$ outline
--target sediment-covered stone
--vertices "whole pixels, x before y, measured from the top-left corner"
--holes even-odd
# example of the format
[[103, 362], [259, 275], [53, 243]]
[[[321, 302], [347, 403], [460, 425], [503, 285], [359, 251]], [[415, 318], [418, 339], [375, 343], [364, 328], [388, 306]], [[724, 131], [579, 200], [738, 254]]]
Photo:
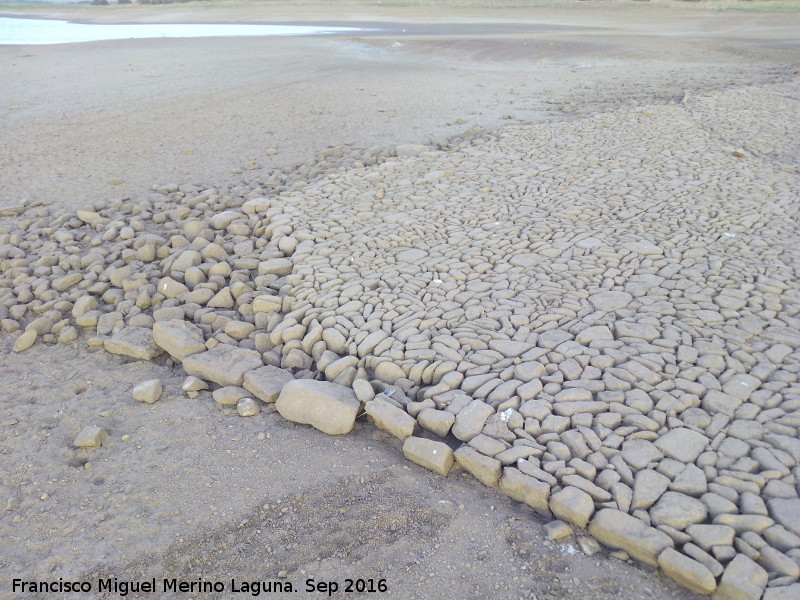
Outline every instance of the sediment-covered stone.
[[549, 508], [555, 516], [563, 520], [581, 528], [585, 528], [595, 509], [594, 501], [588, 493], [574, 486], [568, 486], [560, 491], [552, 495], [549, 500]]
[[182, 319], [172, 319], [164, 321], [158, 321], [153, 324], [152, 334], [155, 342], [159, 347], [166, 351], [174, 358], [181, 361], [188, 356], [206, 351], [205, 340], [202, 332], [197, 326]]
[[716, 591], [713, 596], [713, 600], [757, 600], [761, 598], [768, 581], [767, 571], [743, 554], [737, 554], [728, 564], [720, 580]]
[[515, 500], [526, 504], [544, 516], [550, 516], [549, 498], [551, 489], [549, 485], [523, 473], [518, 469], [511, 467], [505, 467], [499, 483], [501, 491]]
[[334, 383], [309, 380], [293, 380], [284, 386], [276, 402], [276, 408], [285, 419], [303, 424], [308, 424], [325, 433], [332, 435], [346, 434], [352, 430], [361, 403], [350, 388]]
[[667, 534], [647, 525], [635, 517], [614, 509], [604, 508], [595, 515], [588, 527], [588, 532], [602, 543], [613, 548], [624, 550], [634, 558], [652, 566], [658, 566], [658, 557], [664, 549], [673, 547], [673, 542]]
[[410, 436], [405, 439], [403, 446], [403, 453], [406, 458], [437, 473], [444, 476], [448, 475], [454, 462], [453, 451], [447, 444], [424, 438]]
[[378, 398], [377, 398], [366, 403], [364, 408], [366, 413], [372, 418], [377, 426], [402, 440], [412, 436], [416, 428], [416, 420], [403, 410]]
[[457, 462], [483, 484], [492, 487], [496, 487], [500, 479], [502, 467], [500, 461], [482, 454], [467, 446], [463, 446], [454, 451], [454, 457]]
[[460, 440], [467, 442], [480, 433], [490, 416], [495, 413], [495, 409], [491, 406], [480, 400], [474, 400], [457, 414], [452, 429], [453, 435]]
[[283, 369], [270, 365], [266, 365], [247, 372], [244, 376], [242, 386], [255, 397], [265, 402], [272, 403], [276, 402], [284, 386], [294, 379], [291, 373]]
[[163, 352], [161, 348], [155, 343], [151, 329], [144, 327], [138, 327], [130, 326], [122, 329], [104, 342], [104, 347], [106, 351], [114, 354], [118, 354], [141, 360], [151, 360]]
[[716, 589], [717, 583], [715, 578], [711, 572], [699, 562], [688, 557], [672, 548], [666, 548], [658, 557], [658, 565], [665, 573], [685, 587], [701, 594], [711, 594]]
[[221, 344], [205, 352], [190, 355], [184, 358], [182, 364], [186, 373], [223, 386], [228, 385], [240, 386], [246, 373], [263, 366], [260, 354], [256, 351], [240, 348], [227, 344]]

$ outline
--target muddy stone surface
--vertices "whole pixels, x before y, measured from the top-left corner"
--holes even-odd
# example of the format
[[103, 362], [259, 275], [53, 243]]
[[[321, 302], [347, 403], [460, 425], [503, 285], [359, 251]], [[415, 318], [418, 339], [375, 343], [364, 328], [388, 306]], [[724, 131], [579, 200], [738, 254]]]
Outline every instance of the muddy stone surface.
[[[686, 423], [706, 433], [715, 453], [724, 439], [796, 433], [797, 369], [796, 203], [797, 131], [797, 60], [786, 28], [794, 17], [725, 18], [739, 31], [704, 33], [704, 19], [666, 11], [658, 24], [622, 9], [607, 14], [545, 13], [532, 16], [567, 25], [595, 24], [593, 33], [496, 31], [488, 39], [380, 36], [359, 39], [214, 41], [200, 48], [195, 40], [83, 45], [59, 49], [0, 48], [0, 60], [21, 75], [5, 93], [10, 112], [2, 143], [14, 146], [2, 198], [4, 244], [22, 247], [12, 232], [35, 228], [45, 238], [57, 235], [34, 224], [58, 216], [62, 207], [96, 209], [120, 220], [113, 233], [74, 222], [68, 228], [110, 247], [136, 237], [130, 206], [170, 215], [168, 227], [211, 211], [235, 210], [247, 194], [267, 197], [274, 229], [291, 224], [267, 245], [225, 250], [242, 262], [255, 250], [296, 258], [295, 276], [260, 281], [301, 301], [318, 302], [320, 322], [351, 300], [353, 272], [363, 281], [397, 278], [395, 287], [370, 305], [375, 315], [415, 309], [447, 338], [442, 346], [411, 337], [377, 357], [357, 348], [374, 322], [349, 320], [341, 353], [357, 354], [370, 377], [381, 362], [394, 364], [421, 394], [444, 373], [412, 371], [412, 362], [448, 359], [469, 377], [506, 359], [480, 341], [555, 344], [539, 357], [548, 368], [541, 382], [549, 399], [610, 365], [590, 338], [576, 361], [554, 352], [560, 328], [579, 339], [584, 325], [607, 327], [626, 348], [626, 366], [652, 392], [675, 392], [666, 382], [681, 374], [683, 400], [705, 387], [731, 392], [729, 383], [757, 366], [756, 404], [746, 403], [730, 432], [713, 413], [729, 410], [708, 400]], [[36, 293], [7, 276], [0, 353], [0, 466], [6, 475], [0, 484], [0, 540], [13, 551], [0, 558], [0, 589], [14, 578], [165, 578], [288, 582], [305, 598], [305, 580], [385, 579], [392, 598], [694, 598], [659, 571], [600, 555], [584, 556], [575, 537], [554, 543], [542, 535], [543, 518], [456, 468], [446, 480], [402, 458], [401, 443], [361, 417], [350, 435], [335, 438], [282, 420], [267, 403], [255, 417], [240, 418], [233, 407], [219, 408], [208, 390], [187, 398], [182, 368], [163, 355], [145, 363], [99, 350], [94, 327], [62, 323], [24, 351], [18, 336], [39, 314], [13, 312]], [[784, 451], [757, 464], [725, 455], [719, 468], [704, 462], [703, 481], [738, 473], [771, 492], [797, 499], [796, 467]], [[449, 237], [470, 234], [473, 256], [417, 271], [440, 250], [420, 190], [434, 198], [437, 217], [451, 227], [442, 180], [472, 203]], [[530, 196], [532, 189], [511, 190], [527, 148], [537, 148], [535, 191], [549, 198], [529, 224], [541, 238], [521, 251], [527, 221], [509, 219], [508, 208], [490, 203], [491, 194]], [[656, 440], [679, 424], [664, 406], [634, 395], [623, 398], [626, 423], [616, 431], [632, 440]], [[504, 315], [503, 272], [544, 287], [523, 308]], [[548, 449], [543, 463], [565, 456], [565, 448], [543, 417], [525, 428]], [[290, 340], [263, 350], [266, 359], [300, 371], [312, 352], [288, 354]], [[109, 436], [99, 449], [76, 449], [72, 441], [87, 424], [103, 427]], [[620, 145], [634, 182], [626, 180], [622, 163], [607, 173], [580, 152], [587, 147], [607, 161]], [[135, 384], [160, 379], [164, 393], [153, 405], [132, 400]], [[613, 196], [620, 188], [638, 198], [641, 183], [663, 195], [657, 203], [628, 205]], [[462, 311], [446, 305], [465, 278], [478, 285]], [[737, 502], [731, 512], [760, 513], [758, 498], [718, 489]], [[222, 322], [205, 333], [229, 344], [240, 334]], [[592, 394], [627, 391], [619, 370]], [[669, 62], [661, 60], [678, 28], [686, 41]], [[297, 55], [330, 77], [298, 76]], [[512, 408], [520, 384], [487, 401]], [[48, 276], [54, 289], [72, 286], [57, 263]], [[406, 149], [422, 156], [397, 159], [395, 143], [423, 143]], [[19, 269], [17, 252], [4, 247], [4, 269]], [[606, 225], [593, 237], [582, 231], [582, 218]], [[680, 469], [671, 458], [658, 465], [673, 480]], [[724, 195], [727, 205], [695, 195], [698, 189]], [[587, 201], [592, 190], [612, 199], [607, 206]], [[760, 542], [751, 536], [735, 542], [742, 553]], [[174, 272], [179, 283], [202, 275], [187, 269]], [[222, 190], [206, 207], [198, 197], [209, 189]], [[71, 94], [76, 77], [88, 87], [83, 98]], [[117, 83], [98, 89], [97, 68]], [[176, 53], [172, 67], [160, 60], [165, 47]], [[484, 306], [487, 280], [499, 293]], [[684, 195], [686, 207], [668, 197], [669, 188]], [[396, 198], [389, 231], [382, 216]], [[41, 258], [42, 246], [27, 246], [28, 257]], [[459, 164], [471, 164], [469, 178], [456, 173]], [[357, 246], [357, 260], [336, 262]], [[238, 58], [245, 47], [253, 60], [244, 66]], [[220, 236], [243, 236], [240, 224]], [[645, 42], [635, 29], [660, 34]], [[92, 59], [95, 70], [71, 68]], [[374, 181], [386, 184], [377, 199]], [[627, 464], [641, 460], [631, 449]]]

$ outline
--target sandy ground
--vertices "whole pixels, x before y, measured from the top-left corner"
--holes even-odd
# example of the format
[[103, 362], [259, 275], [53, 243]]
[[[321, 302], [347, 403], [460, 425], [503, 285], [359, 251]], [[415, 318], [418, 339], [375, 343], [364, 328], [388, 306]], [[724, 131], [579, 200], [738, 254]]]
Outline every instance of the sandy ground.
[[[272, 170], [307, 161], [331, 146], [369, 147], [407, 142], [436, 143], [475, 127], [496, 129], [508, 123], [579, 117], [627, 104], [661, 104], [682, 99], [685, 92], [774, 82], [797, 76], [800, 15], [726, 13], [658, 6], [567, 6], [523, 9], [434, 11], [418, 7], [268, 5], [30, 9], [41, 16], [103, 21], [294, 21], [384, 24], [389, 31], [353, 37], [177, 40], [102, 42], [53, 47], [0, 47], [0, 147], [0, 208], [36, 200], [75, 208], [103, 199], [138, 196], [155, 185], [191, 182], [208, 185], [268, 176]], [[0, 596], [49, 599], [52, 595], [10, 595], [10, 579], [181, 578], [187, 580], [275, 580], [280, 572], [301, 592], [283, 597], [326, 597], [322, 592], [305, 593], [305, 580], [386, 579], [389, 598], [695, 598], [657, 572], [599, 555], [585, 557], [573, 542], [551, 545], [540, 530], [544, 521], [497, 492], [457, 473], [444, 480], [400, 458], [399, 444], [364, 422], [349, 437], [333, 438], [266, 413], [247, 420], [221, 413], [209, 396], [190, 401], [181, 393], [182, 369], [163, 363], [131, 362], [87, 349], [84, 338], [66, 348], [38, 345], [23, 354], [11, 354], [12, 337], [0, 338], [0, 465], [2, 469], [0, 529]], [[98, 451], [76, 451], [71, 443], [81, 426], [92, 423], [106, 427], [112, 439]], [[165, 396], [152, 407], [132, 401], [129, 390], [137, 381], [160, 377]], [[236, 173], [253, 160], [261, 169]]]

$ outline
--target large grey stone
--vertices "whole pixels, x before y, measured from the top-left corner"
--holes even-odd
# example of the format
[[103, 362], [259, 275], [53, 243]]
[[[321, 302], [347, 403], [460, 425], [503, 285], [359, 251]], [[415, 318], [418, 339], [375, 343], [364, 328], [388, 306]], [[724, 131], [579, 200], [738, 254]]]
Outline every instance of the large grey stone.
[[489, 347], [493, 350], [499, 352], [504, 356], [508, 358], [514, 358], [520, 356], [535, 347], [532, 343], [509, 340], [497, 339], [489, 341]]
[[346, 434], [352, 430], [360, 405], [355, 393], [350, 388], [333, 383], [304, 379], [290, 381], [284, 386], [276, 402], [276, 408], [285, 419], [302, 424], [308, 424], [330, 435]]
[[608, 411], [608, 403], [600, 401], [575, 401], [571, 402], [560, 402], [554, 405], [553, 409], [556, 414], [560, 416], [569, 417], [582, 413], [596, 415]]
[[203, 333], [197, 326], [182, 319], [174, 319], [163, 321], [157, 321], [153, 326], [153, 338], [156, 344], [168, 352], [172, 357], [182, 361], [185, 357], [205, 351], [206, 349]]
[[800, 566], [791, 558], [785, 554], [767, 545], [759, 549], [761, 555], [757, 562], [769, 572], [774, 572], [783, 576], [787, 576], [796, 581], [800, 576]]
[[378, 398], [370, 401], [365, 404], [365, 411], [374, 421], [377, 426], [382, 429], [403, 440], [413, 435], [416, 427], [416, 420], [403, 410], [383, 400]]
[[740, 373], [732, 376], [723, 386], [722, 392], [736, 397], [744, 402], [748, 400], [753, 392], [761, 383], [759, 379], [749, 374]]
[[195, 376], [205, 380], [214, 382], [222, 386], [240, 386], [247, 372], [263, 366], [261, 356], [258, 352], [226, 344], [221, 344], [210, 350], [185, 357], [182, 362], [183, 367], [187, 374]]
[[759, 533], [775, 524], [774, 520], [770, 517], [764, 515], [748, 514], [719, 514], [713, 518], [713, 524], [725, 525], [733, 528], [738, 535], [748, 531]]
[[603, 291], [589, 296], [589, 301], [596, 309], [601, 311], [612, 312], [625, 307], [633, 300], [633, 296], [627, 292], [619, 291]]
[[800, 499], [796, 498], [770, 498], [767, 502], [770, 514], [774, 520], [796, 535], [800, 535]]
[[742, 404], [742, 400], [738, 397], [727, 394], [717, 390], [708, 390], [704, 396], [701, 404], [702, 408], [710, 413], [720, 413], [728, 416], [733, 417], [737, 408]]
[[654, 442], [655, 446], [667, 456], [684, 463], [693, 463], [704, 450], [706, 446], [710, 441], [706, 436], [696, 431], [685, 428], [674, 428]]
[[793, 584], [786, 586], [767, 588], [763, 595], [762, 600], [797, 600], [800, 596], [800, 583], [793, 583]]
[[469, 404], [456, 415], [456, 419], [451, 431], [455, 437], [462, 441], [468, 442], [482, 431], [489, 417], [495, 413], [495, 409], [488, 404], [480, 400], [474, 400]]
[[694, 464], [688, 464], [675, 478], [670, 485], [671, 490], [683, 493], [692, 496], [699, 496], [707, 492], [708, 484], [705, 472]]
[[704, 550], [708, 551], [714, 546], [729, 546], [733, 545], [735, 530], [729, 526], [709, 524], [693, 524], [686, 527], [686, 533], [691, 536], [695, 544]]
[[293, 268], [293, 264], [291, 260], [284, 258], [273, 258], [259, 263], [258, 270], [259, 275], [266, 275], [273, 274], [278, 276], [282, 276], [290, 274]]
[[685, 587], [700, 594], [711, 594], [716, 588], [716, 579], [707, 568], [697, 561], [671, 548], [666, 548], [658, 557], [659, 567], [669, 576]]
[[716, 591], [713, 596], [713, 600], [760, 600], [768, 581], [768, 575], [767, 571], [743, 554], [737, 554], [726, 567]]
[[585, 528], [595, 509], [594, 501], [588, 493], [574, 486], [567, 486], [550, 497], [549, 508], [555, 516], [565, 521], [575, 525], [581, 528]]
[[612, 494], [598, 486], [582, 476], [577, 474], [569, 474], [563, 476], [561, 479], [562, 485], [575, 487], [589, 494], [595, 501], [602, 502], [610, 501], [612, 498]]
[[454, 451], [454, 456], [457, 462], [482, 483], [493, 488], [497, 486], [500, 478], [502, 466], [498, 460], [481, 454], [475, 450], [467, 446], [463, 446]]
[[287, 371], [271, 365], [267, 365], [245, 373], [242, 386], [257, 398], [265, 402], [272, 403], [276, 402], [283, 387], [294, 379], [291, 373]]
[[658, 461], [664, 457], [662, 453], [651, 441], [638, 439], [636, 440], [628, 441], [623, 444], [621, 455], [625, 462], [635, 469], [643, 469], [652, 462]]
[[429, 408], [424, 408], [417, 416], [417, 421], [422, 428], [432, 432], [442, 438], [446, 437], [455, 421], [455, 415], [446, 411]]
[[586, 328], [577, 334], [576, 341], [581, 344], [588, 346], [593, 341], [599, 340], [608, 341], [613, 340], [613, 334], [607, 325], [599, 325]]
[[632, 509], [647, 509], [655, 503], [667, 489], [670, 483], [669, 478], [654, 470], [650, 469], [645, 469], [638, 472], [635, 477], [635, 481], [633, 490]]
[[526, 504], [539, 513], [545, 516], [550, 516], [549, 501], [551, 487], [549, 485], [523, 473], [518, 469], [511, 467], [506, 467], [503, 471], [503, 475], [499, 483], [501, 491], [513, 499]]
[[647, 526], [644, 522], [619, 510], [606, 508], [599, 511], [592, 520], [587, 531], [600, 542], [613, 548], [625, 550], [632, 557], [652, 566], [658, 566], [658, 557], [664, 549], [674, 546], [671, 538], [666, 534], [652, 527]]
[[448, 475], [454, 461], [453, 451], [446, 443], [418, 437], [411, 436], [405, 439], [403, 446], [403, 453], [406, 458], [418, 464], [434, 471], [444, 476]]
[[681, 530], [693, 524], [702, 522], [706, 517], [708, 512], [705, 504], [699, 500], [678, 492], [668, 491], [662, 495], [658, 501], [650, 510], [651, 521], [657, 525], [666, 525]]
[[123, 328], [110, 338], [104, 341], [104, 347], [107, 352], [131, 357], [136, 359], [145, 360], [150, 360], [162, 353], [162, 349], [155, 344], [151, 329], [144, 327], [127, 326]]

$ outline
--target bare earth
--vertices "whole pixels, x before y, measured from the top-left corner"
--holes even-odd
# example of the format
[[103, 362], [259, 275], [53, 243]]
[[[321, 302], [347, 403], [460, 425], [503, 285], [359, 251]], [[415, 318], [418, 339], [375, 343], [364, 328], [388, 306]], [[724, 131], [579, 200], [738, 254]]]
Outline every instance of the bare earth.
[[[284, 169], [312, 178], [314, 169], [336, 168], [339, 151], [320, 157], [327, 149], [343, 147], [342, 172], [370, 148], [413, 142], [446, 148], [479, 134], [491, 139], [506, 126], [568, 122], [620, 110], [656, 110], [709, 94], [740, 90], [771, 100], [785, 94], [786, 106], [764, 106], [764, 117], [746, 131], [784, 142], [766, 151], [776, 189], [798, 179], [790, 170], [800, 162], [796, 136], [797, 74], [800, 67], [800, 14], [728, 12], [646, 3], [506, 8], [239, 3], [206, 5], [0, 9], [0, 16], [32, 15], [96, 22], [310, 22], [386, 28], [353, 36], [137, 40], [52, 46], [0, 47], [0, 209], [38, 202], [75, 209], [101, 201], [138, 200], [169, 184], [232, 189], [273, 179]], [[1, 334], [0, 351], [0, 598], [55, 598], [46, 594], [10, 594], [11, 580], [180, 578], [190, 580], [290, 581], [298, 592], [273, 597], [318, 598], [328, 594], [305, 592], [305, 580], [386, 579], [389, 592], [362, 596], [401, 599], [699, 599], [658, 571], [600, 554], [585, 557], [574, 538], [553, 544], [542, 532], [543, 518], [461, 471], [444, 479], [402, 458], [401, 443], [361, 418], [352, 434], [336, 437], [285, 421], [272, 410], [247, 419], [221, 412], [207, 393], [190, 400], [180, 388], [186, 373], [171, 363], [132, 361], [87, 347], [87, 333], [71, 344], [37, 344], [23, 353], [11, 352], [17, 335]], [[728, 152], [747, 143], [712, 101], [692, 104], [692, 118], [717, 124], [715, 143]], [[71, 441], [88, 423], [104, 426], [111, 438], [97, 451], [75, 450]], [[165, 395], [152, 406], [131, 400], [131, 388], [141, 380], [160, 378]], [[775, 261], [793, 253], [786, 235], [778, 240]], [[326, 223], [297, 209], [298, 219], [312, 229]], [[0, 236], [19, 222], [0, 218]], [[797, 226], [780, 221], [773, 229], [782, 234]], [[338, 590], [334, 598], [363, 597]], [[203, 593], [200, 598], [235, 597]]]

